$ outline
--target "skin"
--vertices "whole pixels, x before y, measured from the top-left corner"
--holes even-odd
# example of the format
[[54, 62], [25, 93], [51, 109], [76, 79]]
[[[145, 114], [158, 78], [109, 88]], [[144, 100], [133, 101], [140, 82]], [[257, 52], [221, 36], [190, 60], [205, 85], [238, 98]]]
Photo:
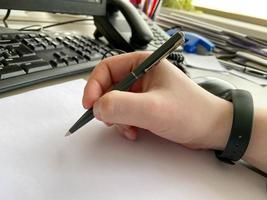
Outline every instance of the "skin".
[[[225, 148], [231, 129], [233, 117], [233, 108], [231, 103], [215, 96], [200, 87], [196, 84], [177, 68], [166, 60], [163, 60], [141, 78], [127, 91], [110, 91], [113, 85], [117, 83], [125, 77], [147, 57], [150, 53], [138, 52], [115, 56], [108, 58], [99, 63], [90, 76], [84, 90], [83, 105], [86, 109], [93, 107], [95, 117], [110, 126], [113, 125], [117, 127], [118, 131], [131, 140], [135, 140], [137, 137], [138, 128], [147, 129], [152, 133], [169, 140], [180, 144], [192, 149], [213, 149], [222, 150]], [[255, 108], [253, 129], [250, 143], [243, 159], [263, 171], [267, 172], [267, 161], [266, 157], [267, 147], [267, 109]]]

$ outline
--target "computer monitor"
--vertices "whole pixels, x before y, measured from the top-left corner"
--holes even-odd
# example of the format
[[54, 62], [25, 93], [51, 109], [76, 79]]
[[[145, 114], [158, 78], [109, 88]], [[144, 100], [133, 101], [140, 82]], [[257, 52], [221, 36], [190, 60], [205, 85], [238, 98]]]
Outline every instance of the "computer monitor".
[[20, 10], [39, 11], [43, 11], [57, 13], [62, 13], [77, 14], [88, 15], [101, 16], [106, 14], [106, 0], [1, 0], [0, 3], [0, 9], [9, 9]]

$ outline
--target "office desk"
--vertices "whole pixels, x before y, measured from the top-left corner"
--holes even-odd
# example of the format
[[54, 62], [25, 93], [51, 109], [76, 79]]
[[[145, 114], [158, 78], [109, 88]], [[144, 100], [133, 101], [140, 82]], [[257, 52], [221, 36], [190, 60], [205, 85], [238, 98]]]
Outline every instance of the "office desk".
[[[249, 90], [253, 95], [256, 106], [263, 106], [267, 107], [267, 87], [262, 87], [235, 76], [226, 74], [221, 74], [213, 72], [200, 70], [189, 68], [189, 72], [192, 78], [202, 76], [208, 76], [217, 77], [228, 81], [233, 84], [238, 88]], [[79, 79], [87, 79], [90, 73], [85, 73], [77, 75], [58, 79], [42, 83], [28, 87], [8, 92], [0, 95], [0, 98], [4, 98], [10, 96], [22, 93], [40, 88], [45, 87], [52, 85], [57, 85], [61, 83]], [[48, 30], [61, 31], [71, 31], [75, 30], [78, 34], [91, 35], [95, 29], [92, 22], [82, 22], [84, 23], [79, 23], [55, 27]], [[41, 22], [31, 21], [22, 22], [20, 18], [20, 21], [10, 21], [9, 24], [10, 28], [19, 28], [28, 25], [35, 24]], [[42, 21], [41, 24], [44, 25], [50, 24], [52, 22]]]

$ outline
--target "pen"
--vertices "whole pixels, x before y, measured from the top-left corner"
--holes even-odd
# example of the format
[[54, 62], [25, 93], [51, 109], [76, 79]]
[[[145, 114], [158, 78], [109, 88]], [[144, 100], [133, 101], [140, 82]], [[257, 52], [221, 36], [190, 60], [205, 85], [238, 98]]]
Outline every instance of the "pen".
[[223, 65], [228, 68], [237, 70], [245, 73], [248, 74], [255, 76], [260, 78], [267, 79], [267, 72], [265, 72], [261, 70], [255, 69], [250, 67], [246, 67], [242, 65], [230, 62], [229, 61], [219, 60], [219, 62]]
[[[147, 72], [161, 60], [166, 57], [172, 52], [180, 45], [184, 44], [184, 36], [182, 32], [178, 32], [175, 34], [161, 46], [155, 51], [147, 58], [136, 68], [126, 77], [120, 82], [113, 87], [113, 90], [119, 90], [124, 91], [128, 89], [131, 85], [143, 75]], [[89, 108], [80, 118], [69, 130], [66, 134], [65, 136], [71, 135], [73, 133], [94, 118], [93, 112], [93, 108]]]

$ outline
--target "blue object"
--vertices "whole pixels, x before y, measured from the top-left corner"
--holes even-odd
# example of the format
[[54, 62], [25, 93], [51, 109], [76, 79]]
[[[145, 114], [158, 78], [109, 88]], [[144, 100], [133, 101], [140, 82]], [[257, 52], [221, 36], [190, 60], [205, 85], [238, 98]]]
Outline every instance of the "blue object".
[[172, 27], [174, 28], [171, 28], [165, 32], [170, 36], [174, 35], [176, 32], [180, 31], [182, 30], [176, 27]]
[[[183, 46], [185, 52], [192, 53], [203, 54], [212, 52], [215, 46], [214, 44], [204, 37], [198, 34], [190, 32], [183, 32], [185, 33], [185, 37], [186, 43], [185, 41], [184, 48]], [[199, 52], [200, 51], [202, 52]]]
[[[183, 47], [185, 52], [190, 53], [203, 54], [207, 54], [213, 51], [213, 50], [215, 46], [213, 43], [206, 38], [198, 34], [191, 32], [187, 32], [183, 31], [185, 36], [185, 43]], [[167, 34], [171, 36], [177, 32], [177, 31], [181, 31], [181, 29], [176, 27], [172, 28], [167, 31]]]

